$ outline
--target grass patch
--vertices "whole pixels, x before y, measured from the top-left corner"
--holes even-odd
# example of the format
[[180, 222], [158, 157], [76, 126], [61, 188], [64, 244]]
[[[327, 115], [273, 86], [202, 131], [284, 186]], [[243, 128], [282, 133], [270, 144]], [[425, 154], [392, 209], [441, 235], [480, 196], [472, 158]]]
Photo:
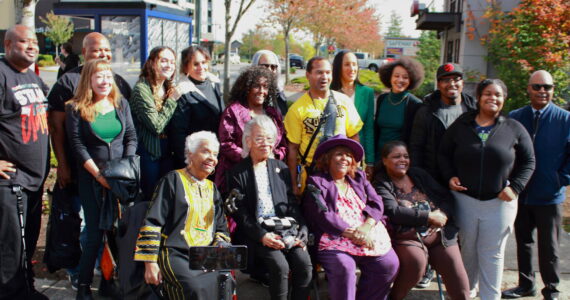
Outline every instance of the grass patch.
[[[375, 93], [383, 93], [385, 88], [383, 84], [380, 81], [378, 74], [372, 71], [368, 70], [359, 70], [359, 80], [362, 84], [370, 87], [374, 89]], [[307, 77], [301, 76], [303, 77], [298, 77], [291, 80], [292, 83], [297, 84], [303, 84], [305, 90], [309, 90], [309, 85]]]
[[570, 233], [570, 224], [565, 224], [567, 225], [563, 225], [564, 230], [569, 233]]

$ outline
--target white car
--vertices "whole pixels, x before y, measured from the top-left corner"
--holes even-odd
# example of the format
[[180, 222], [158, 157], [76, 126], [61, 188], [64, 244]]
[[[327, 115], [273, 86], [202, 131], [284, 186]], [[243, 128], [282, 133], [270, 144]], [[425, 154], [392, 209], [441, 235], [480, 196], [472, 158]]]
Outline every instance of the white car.
[[239, 64], [240, 62], [240, 56], [236, 53], [230, 53], [229, 60], [230, 63], [233, 64]]

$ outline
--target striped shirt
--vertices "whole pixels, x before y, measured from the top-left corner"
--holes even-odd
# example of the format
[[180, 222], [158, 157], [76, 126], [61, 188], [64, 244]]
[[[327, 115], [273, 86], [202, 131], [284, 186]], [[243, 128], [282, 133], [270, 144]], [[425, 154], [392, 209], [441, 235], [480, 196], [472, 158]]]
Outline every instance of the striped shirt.
[[149, 154], [153, 160], [158, 160], [161, 156], [160, 140], [159, 137], [170, 120], [177, 106], [177, 99], [168, 98], [164, 101], [162, 110], [158, 111], [155, 102], [150, 85], [145, 79], [140, 79], [135, 85], [129, 103], [131, 108], [133, 120], [137, 131], [138, 140]]

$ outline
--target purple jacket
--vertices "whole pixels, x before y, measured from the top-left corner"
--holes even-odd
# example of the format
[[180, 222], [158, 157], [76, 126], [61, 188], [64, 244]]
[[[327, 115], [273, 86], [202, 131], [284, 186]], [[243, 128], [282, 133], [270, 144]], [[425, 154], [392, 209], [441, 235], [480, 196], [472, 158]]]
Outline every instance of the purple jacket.
[[[246, 123], [252, 119], [248, 107], [237, 101], [229, 105], [224, 111], [221, 117], [218, 133], [220, 143], [219, 158], [219, 162], [216, 170], [215, 179], [215, 183], [221, 192], [226, 192], [225, 188], [226, 182], [225, 178], [227, 172], [243, 159], [242, 154], [242, 142], [243, 132]], [[274, 150], [274, 158], [278, 160], [282, 160], [286, 157], [287, 143], [285, 137], [285, 131], [283, 123], [283, 118], [279, 111], [269, 106], [264, 108], [267, 116], [274, 120], [277, 130], [277, 144]]]
[[[310, 230], [315, 236], [315, 244], [318, 245], [321, 235], [326, 232], [330, 235], [340, 236], [349, 226], [338, 214], [336, 206], [336, 201], [338, 197], [338, 190], [334, 182], [329, 174], [318, 173], [308, 178], [305, 196], [303, 201], [304, 215]], [[364, 209], [365, 215], [371, 217], [377, 221], [381, 221], [386, 225], [385, 216], [383, 216], [383, 205], [381, 197], [377, 194], [375, 190], [367, 179], [363, 171], [357, 171], [356, 175], [354, 179], [346, 176], [348, 182], [359, 197], [365, 201], [366, 205]]]

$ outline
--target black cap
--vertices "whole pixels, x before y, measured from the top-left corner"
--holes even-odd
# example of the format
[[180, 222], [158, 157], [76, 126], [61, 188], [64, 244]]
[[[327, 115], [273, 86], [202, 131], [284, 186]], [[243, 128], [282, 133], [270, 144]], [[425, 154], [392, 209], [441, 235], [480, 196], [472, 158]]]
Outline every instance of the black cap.
[[436, 75], [438, 81], [441, 77], [442, 77], [450, 75], [457, 75], [462, 77], [463, 75], [463, 70], [461, 66], [457, 64], [449, 63], [448, 63], [438, 67]]

